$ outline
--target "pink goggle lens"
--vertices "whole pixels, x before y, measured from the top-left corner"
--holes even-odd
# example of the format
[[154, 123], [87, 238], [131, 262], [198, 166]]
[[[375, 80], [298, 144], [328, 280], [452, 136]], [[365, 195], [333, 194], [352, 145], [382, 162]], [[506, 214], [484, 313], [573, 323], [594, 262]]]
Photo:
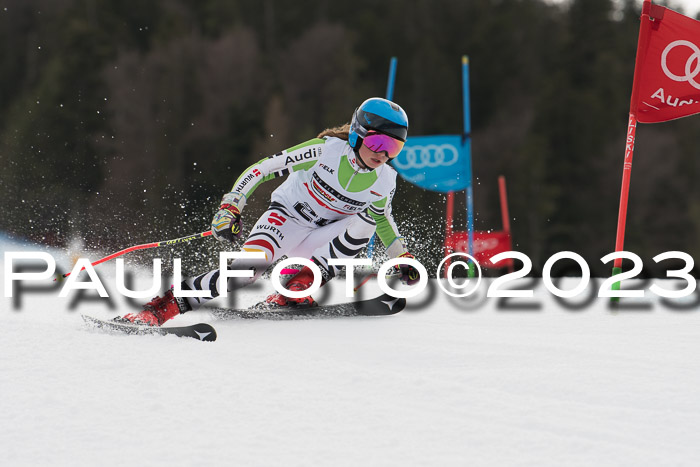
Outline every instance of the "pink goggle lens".
[[385, 152], [389, 158], [395, 158], [401, 151], [405, 143], [386, 135], [378, 133], [370, 133], [364, 139], [364, 145], [373, 152]]

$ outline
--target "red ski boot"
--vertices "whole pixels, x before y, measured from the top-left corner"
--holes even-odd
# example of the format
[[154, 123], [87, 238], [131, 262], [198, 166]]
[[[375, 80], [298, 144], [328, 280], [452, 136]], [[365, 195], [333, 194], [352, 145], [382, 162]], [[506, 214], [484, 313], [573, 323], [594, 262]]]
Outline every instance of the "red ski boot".
[[[266, 307], [274, 307], [274, 308], [287, 306], [304, 307], [318, 306], [317, 302], [309, 295], [301, 298], [295, 298], [287, 297], [279, 293], [274, 293], [266, 298], [262, 305]], [[307, 289], [312, 285], [314, 277], [311, 269], [305, 266], [302, 270], [287, 282], [286, 287], [289, 291], [302, 291]]]
[[138, 313], [130, 313], [118, 320], [123, 321], [127, 321], [135, 324], [153, 326], [160, 326], [165, 322], [184, 311], [189, 311], [183, 309], [185, 305], [180, 305], [174, 296], [172, 288], [164, 293], [163, 297], [156, 297], [150, 302], [144, 305], [144, 309]]

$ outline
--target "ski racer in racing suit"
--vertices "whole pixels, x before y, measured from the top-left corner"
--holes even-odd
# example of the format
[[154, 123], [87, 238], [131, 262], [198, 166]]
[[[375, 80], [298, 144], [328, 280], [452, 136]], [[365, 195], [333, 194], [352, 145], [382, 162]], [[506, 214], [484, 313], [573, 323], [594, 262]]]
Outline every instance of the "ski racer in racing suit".
[[[212, 222], [212, 233], [219, 241], [232, 242], [240, 235], [241, 214], [248, 200], [261, 183], [283, 176], [288, 178], [272, 194], [269, 207], [255, 223], [242, 247], [242, 251], [259, 253], [263, 260], [236, 259], [229, 265], [229, 269], [253, 269], [253, 278], [229, 278], [227, 286], [229, 292], [253, 282], [282, 256], [310, 258], [321, 271], [324, 284], [338, 273], [337, 267], [329, 264], [330, 258], [354, 258], [365, 247], [375, 232], [382, 241], [390, 258], [411, 257], [391, 215], [391, 203], [396, 187], [396, 171], [385, 162], [399, 154], [406, 139], [408, 122], [405, 112], [397, 104], [382, 98], [367, 99], [354, 113], [351, 124], [326, 130], [316, 138], [261, 160], [247, 169], [235, 182], [231, 191], [223, 196], [219, 209]], [[205, 302], [220, 295], [218, 269], [184, 280], [181, 285], [182, 290], [209, 291], [212, 297], [174, 297], [171, 290], [149, 302], [140, 313], [125, 315], [124, 319], [138, 324], [159, 325], [176, 315], [199, 307]], [[311, 297], [291, 298], [278, 293], [269, 296], [263, 304], [267, 307], [317, 305]], [[307, 265], [286, 283], [287, 290], [298, 292], [309, 288], [313, 281], [313, 271]], [[402, 264], [397, 268], [404, 283], [417, 283], [418, 273], [412, 266]]]

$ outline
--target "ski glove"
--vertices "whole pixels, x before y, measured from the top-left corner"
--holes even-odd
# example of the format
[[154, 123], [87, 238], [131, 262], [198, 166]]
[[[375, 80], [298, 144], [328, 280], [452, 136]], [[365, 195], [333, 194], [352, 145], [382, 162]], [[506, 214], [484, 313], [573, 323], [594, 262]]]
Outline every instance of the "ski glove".
[[232, 242], [241, 234], [241, 216], [238, 208], [230, 204], [222, 204], [215, 215], [211, 224], [211, 230], [213, 235], [218, 241], [225, 242]]
[[[401, 282], [407, 285], [411, 286], [415, 284], [419, 281], [420, 275], [418, 271], [414, 266], [407, 264], [398, 264], [393, 267], [394, 272], [393, 275], [399, 276]], [[405, 258], [416, 259], [413, 255], [407, 252], [400, 255], [399, 258]]]

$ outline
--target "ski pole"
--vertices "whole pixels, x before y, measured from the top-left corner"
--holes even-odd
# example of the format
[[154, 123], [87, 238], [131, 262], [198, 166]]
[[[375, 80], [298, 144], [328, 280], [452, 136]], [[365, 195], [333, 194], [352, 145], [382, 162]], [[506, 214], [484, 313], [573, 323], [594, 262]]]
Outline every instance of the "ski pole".
[[371, 279], [378, 276], [375, 272], [368, 274], [360, 281], [360, 284], [355, 287], [354, 287], [353, 291], [356, 292]]
[[[356, 292], [364, 285], [372, 279], [377, 277], [379, 275], [375, 272], [370, 272], [372, 273], [369, 273], [361, 279], [360, 284], [355, 287], [354, 287], [353, 291]], [[385, 277], [389, 278], [396, 277], [400, 276], [400, 273], [390, 273]]]
[[[123, 255], [133, 251], [177, 244], [187, 242], [213, 235], [211, 231], [207, 231], [175, 239], [167, 240], [156, 242], [133, 246], [117, 252], [91, 263], [91, 266], [95, 266], [102, 263]], [[67, 273], [53, 280], [55, 281], [67, 277], [72, 273]], [[85, 269], [84, 267], [81, 271]]]

